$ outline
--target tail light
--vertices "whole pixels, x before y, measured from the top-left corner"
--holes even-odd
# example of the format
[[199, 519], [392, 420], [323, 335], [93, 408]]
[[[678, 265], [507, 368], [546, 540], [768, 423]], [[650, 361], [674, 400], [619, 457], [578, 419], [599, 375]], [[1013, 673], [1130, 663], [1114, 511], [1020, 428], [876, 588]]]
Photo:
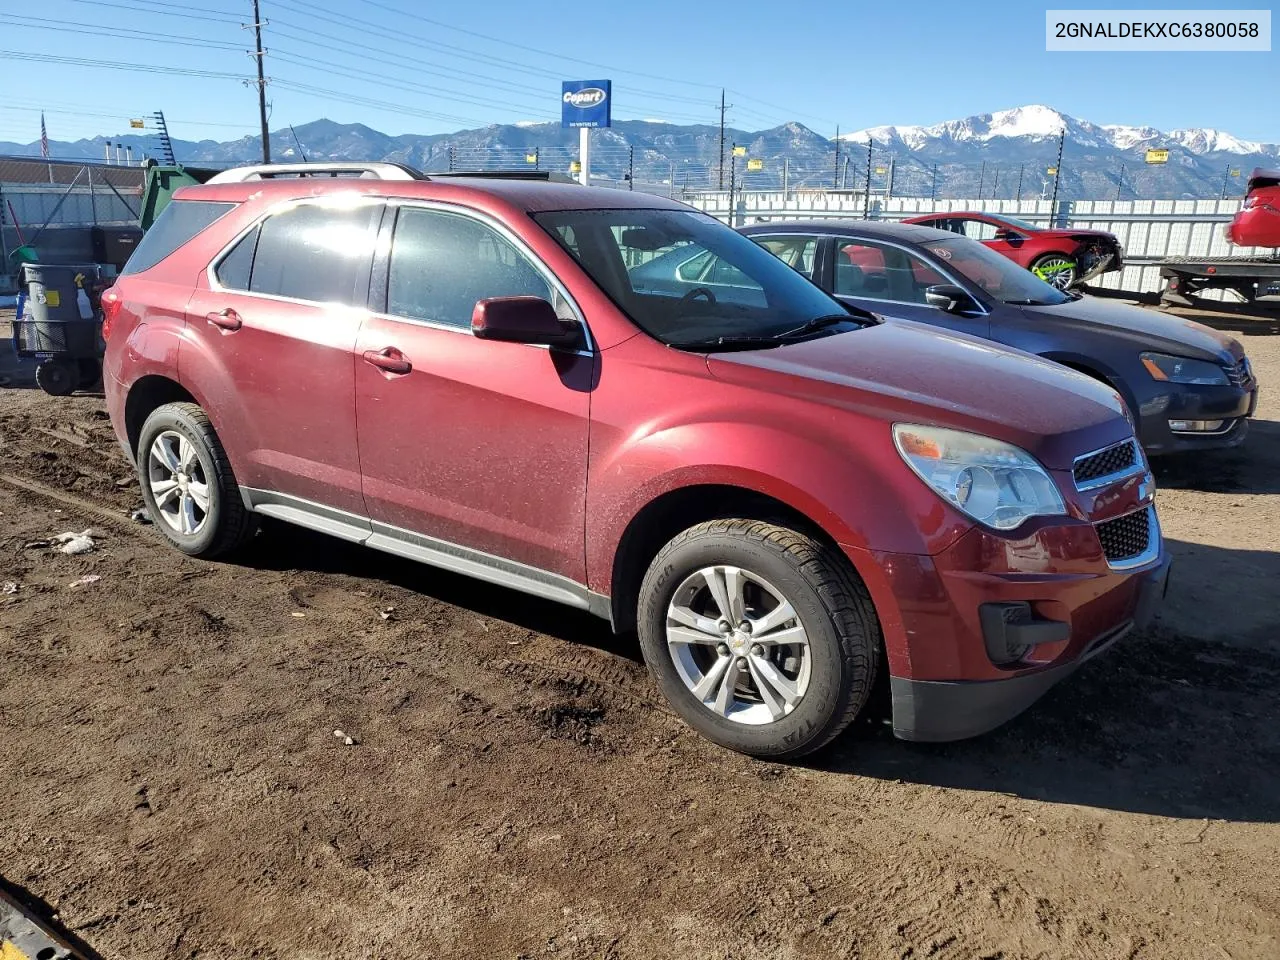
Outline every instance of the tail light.
[[123, 305], [123, 301], [116, 289], [112, 287], [101, 293], [100, 302], [103, 317], [101, 329], [102, 340], [109, 340], [111, 329]]

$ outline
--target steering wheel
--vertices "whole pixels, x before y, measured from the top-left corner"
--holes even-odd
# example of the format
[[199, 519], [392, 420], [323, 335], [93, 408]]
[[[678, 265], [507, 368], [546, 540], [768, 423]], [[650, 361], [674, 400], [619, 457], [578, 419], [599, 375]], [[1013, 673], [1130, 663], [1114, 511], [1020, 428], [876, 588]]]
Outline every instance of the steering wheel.
[[717, 303], [717, 299], [713, 291], [705, 287], [697, 287], [688, 291], [678, 302], [678, 306], [683, 306], [691, 303], [700, 297], [705, 298], [708, 304], [713, 306]]

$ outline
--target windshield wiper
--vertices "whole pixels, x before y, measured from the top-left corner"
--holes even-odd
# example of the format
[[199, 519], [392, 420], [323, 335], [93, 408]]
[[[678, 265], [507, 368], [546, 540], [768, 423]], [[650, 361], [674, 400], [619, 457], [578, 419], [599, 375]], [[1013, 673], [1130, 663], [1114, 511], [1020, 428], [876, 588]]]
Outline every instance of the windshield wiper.
[[745, 335], [728, 335], [688, 341], [671, 341], [668, 345], [681, 349], [694, 349], [718, 347], [739, 348], [762, 347], [774, 347], [791, 343], [827, 328], [846, 321], [859, 324], [861, 318], [850, 314], [833, 314], [813, 318], [796, 327], [773, 334]]

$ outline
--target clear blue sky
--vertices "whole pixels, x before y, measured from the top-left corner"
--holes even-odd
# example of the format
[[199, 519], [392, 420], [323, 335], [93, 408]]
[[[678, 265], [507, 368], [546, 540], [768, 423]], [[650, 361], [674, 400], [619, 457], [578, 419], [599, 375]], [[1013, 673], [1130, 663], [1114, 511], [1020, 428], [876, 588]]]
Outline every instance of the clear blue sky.
[[[932, 123], [1029, 103], [1043, 103], [1094, 122], [1218, 128], [1247, 139], [1280, 142], [1280, 53], [1045, 53], [1044, 10], [1064, 2], [872, 2], [781, 3], [776, 0], [653, 0], [631, 3], [530, 3], [526, 0], [432, 3], [398, 0], [263, 0], [272, 129], [324, 117], [343, 122], [360, 121], [386, 133], [430, 133], [505, 121], [558, 119], [559, 79], [613, 79], [615, 117], [715, 123], [720, 86], [729, 88], [730, 124], [754, 131], [794, 118], [827, 135], [880, 124]], [[128, 133], [128, 118], [163, 108], [175, 138], [225, 140], [257, 132], [256, 93], [237, 78], [250, 76], [250, 0], [0, 0], [0, 140], [28, 142], [39, 136], [39, 109], [44, 108], [51, 139]], [[209, 76], [138, 72], [85, 63], [50, 62], [46, 57], [201, 71]], [[1130, 3], [1080, 7], [1209, 8], [1210, 3]], [[12, 50], [38, 59], [16, 60]]]

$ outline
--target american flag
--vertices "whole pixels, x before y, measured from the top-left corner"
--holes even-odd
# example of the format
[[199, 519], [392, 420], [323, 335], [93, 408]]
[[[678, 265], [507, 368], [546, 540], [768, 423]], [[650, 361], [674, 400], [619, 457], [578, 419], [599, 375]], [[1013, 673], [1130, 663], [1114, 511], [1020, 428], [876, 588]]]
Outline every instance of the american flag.
[[41, 153], [43, 158], [49, 159], [49, 145], [44, 115], [42, 111], [41, 116]]

